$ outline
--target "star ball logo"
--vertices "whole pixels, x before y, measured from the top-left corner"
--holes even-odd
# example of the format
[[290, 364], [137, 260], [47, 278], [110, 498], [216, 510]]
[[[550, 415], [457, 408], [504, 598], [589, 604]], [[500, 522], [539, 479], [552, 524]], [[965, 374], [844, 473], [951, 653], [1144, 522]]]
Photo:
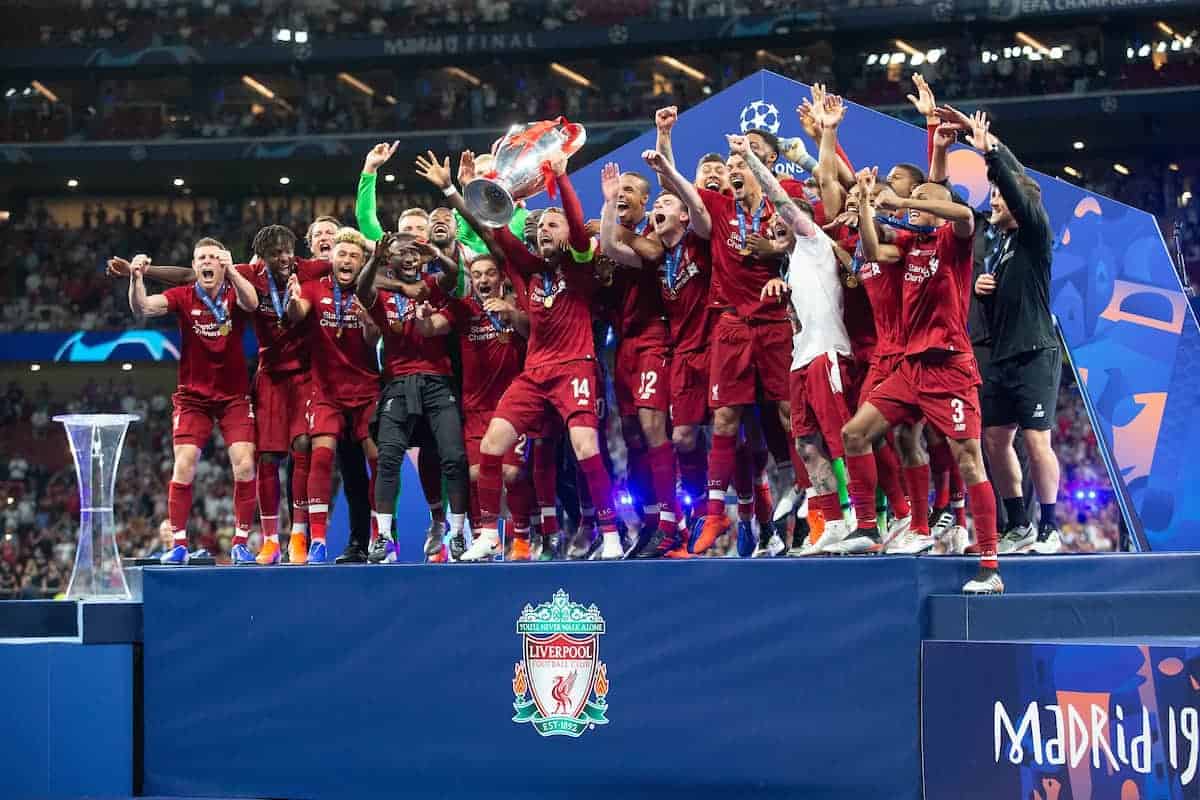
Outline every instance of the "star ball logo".
[[598, 659], [599, 637], [605, 633], [605, 621], [594, 604], [588, 607], [572, 602], [564, 589], [558, 589], [550, 602], [525, 606], [517, 621], [517, 633], [522, 636], [523, 659], [515, 664], [512, 686], [515, 697], [513, 723], [530, 723], [542, 737], [563, 735], [575, 738], [598, 725], [608, 724], [606, 696], [609, 690], [606, 665]]
[[775, 105], [764, 100], [753, 100], [742, 109], [740, 120], [740, 130], [743, 134], [750, 130], [765, 130], [772, 134], [777, 134], [781, 124], [781, 120], [779, 112]]

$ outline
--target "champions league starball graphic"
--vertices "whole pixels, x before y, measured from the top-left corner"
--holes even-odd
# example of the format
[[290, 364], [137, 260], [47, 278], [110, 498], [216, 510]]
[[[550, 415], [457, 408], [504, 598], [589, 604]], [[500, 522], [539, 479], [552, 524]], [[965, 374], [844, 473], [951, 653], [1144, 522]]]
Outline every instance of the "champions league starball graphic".
[[750, 130], [765, 130], [772, 134], [778, 133], [781, 123], [780, 113], [775, 105], [764, 100], [754, 100], [743, 108], [740, 118], [740, 131], [744, 133]]

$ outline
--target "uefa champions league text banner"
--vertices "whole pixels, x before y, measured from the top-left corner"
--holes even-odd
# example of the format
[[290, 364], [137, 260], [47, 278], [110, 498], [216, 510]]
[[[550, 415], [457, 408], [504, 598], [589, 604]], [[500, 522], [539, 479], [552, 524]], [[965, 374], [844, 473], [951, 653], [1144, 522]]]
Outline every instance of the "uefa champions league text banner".
[[1195, 800], [1200, 797], [1200, 647], [1053, 643], [925, 642], [922, 659], [922, 738], [925, 800], [1011, 800], [1015, 798], [1125, 800]]
[[[1200, 406], [1200, 332], [1153, 216], [1065, 182], [1029, 170], [1039, 183], [1056, 237], [1051, 302], [1091, 406], [1093, 428], [1115, 464], [1114, 489], [1119, 481], [1132, 501], [1131, 513], [1138, 517], [1153, 551], [1200, 550], [1200, 492], [1187, 468], [1193, 454], [1200, 451], [1200, 426], [1194, 425], [1194, 410]], [[674, 149], [679, 168], [690, 178], [700, 157], [708, 152], [727, 153], [726, 134], [761, 126], [782, 137], [803, 137], [815, 158], [817, 146], [805, 137], [794, 110], [811, 91], [807, 85], [761, 70], [682, 114], [675, 130]], [[926, 131], [851, 102], [839, 138], [855, 168], [878, 164], [882, 173], [898, 162], [927, 163]], [[647, 132], [571, 175], [588, 215], [598, 217], [602, 202], [598, 174], [604, 161], [616, 161], [623, 170], [648, 171], [639, 154], [656, 143], [652, 120], [646, 120]], [[983, 156], [961, 145], [949, 154], [949, 170], [955, 187], [976, 209], [987, 206], [989, 190]], [[799, 168], [787, 163], [779, 171], [802, 178]], [[1003, 126], [994, 131], [1003, 139]]]

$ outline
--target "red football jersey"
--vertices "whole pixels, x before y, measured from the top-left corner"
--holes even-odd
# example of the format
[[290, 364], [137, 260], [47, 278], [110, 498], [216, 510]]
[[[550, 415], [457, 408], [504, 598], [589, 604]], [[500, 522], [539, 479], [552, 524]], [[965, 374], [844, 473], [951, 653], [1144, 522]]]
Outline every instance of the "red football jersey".
[[316, 391], [331, 401], [360, 402], [376, 397], [379, 392], [376, 352], [366, 342], [362, 324], [353, 310], [353, 288], [340, 290], [341, 309], [337, 307], [335, 289], [331, 276], [303, 283], [302, 297], [312, 304], [308, 321], [311, 364], [310, 369]]
[[[384, 378], [388, 380], [408, 375], [419, 374], [450, 376], [451, 370], [446, 336], [424, 336], [417, 330], [415, 315], [417, 304], [401, 294], [379, 290], [373, 305], [369, 309], [370, 316], [382, 332]], [[436, 277], [427, 275], [422, 279], [430, 289], [429, 302], [435, 312], [441, 312], [445, 306], [445, 296], [438, 286]]]
[[785, 177], [779, 179], [780, 186], [791, 198], [804, 199], [809, 203], [813, 210], [814, 222], [820, 227], [827, 223], [824, 205], [818, 192], [809, 189], [804, 182]]
[[220, 334], [222, 326], [207, 305], [197, 294], [198, 284], [192, 283], [167, 289], [163, 294], [167, 301], [169, 310], [177, 315], [182, 344], [178, 372], [178, 384], [180, 392], [209, 400], [224, 400], [247, 395], [249, 386], [247, 364], [243, 347], [243, 337], [249, 314], [238, 307], [235, 289], [226, 280], [212, 304], [223, 311], [224, 317], [231, 326], [227, 335]]
[[464, 410], [493, 411], [510, 383], [519, 375], [523, 367], [526, 345], [525, 338], [495, 316], [485, 311], [478, 296], [471, 295], [463, 299], [452, 298], [445, 310], [458, 332], [462, 359], [462, 403]]
[[[908, 233], [899, 231], [894, 242], [901, 250], [901, 260], [895, 263], [863, 262], [859, 268], [859, 278], [868, 300], [876, 339], [874, 349], [874, 355], [889, 356], [904, 352], [904, 342], [902, 289], [904, 272], [903, 259]], [[861, 243], [855, 231], [854, 249], [846, 248], [858, 259], [862, 260]], [[850, 239], [843, 239], [848, 245]]]
[[708, 301], [712, 269], [710, 242], [689, 230], [674, 248], [665, 248], [663, 258], [656, 269], [661, 296], [670, 330], [670, 341], [673, 352], [681, 353], [707, 349], [715, 315]]
[[303, 282], [313, 280], [317, 280], [331, 273], [331, 262], [325, 259], [311, 258], [296, 258], [294, 265], [294, 269], [299, 278]]
[[[858, 286], [852, 288], [843, 286], [844, 305], [843, 310], [843, 317], [851, 343], [854, 359], [861, 363], [869, 363], [876, 347], [877, 336], [872, 307], [866, 286], [860, 273]], [[834, 232], [834, 239], [841, 248], [852, 255], [856, 253], [859, 237], [857, 231], [841, 224]]]
[[904, 259], [903, 308], [906, 355], [918, 355], [930, 350], [961, 352], [973, 352], [967, 331], [968, 296], [964, 289], [971, 281], [973, 266], [973, 237], [961, 238], [955, 236], [952, 223], [947, 222], [930, 235], [913, 238]]
[[[761, 290], [771, 278], [780, 277], [780, 262], [776, 260], [763, 260], [750, 255], [742, 256], [739, 251], [742, 246], [741, 231], [738, 220], [737, 203], [732, 197], [704, 189], [698, 189], [712, 220], [712, 273], [710, 299], [712, 305], [721, 307], [732, 306], [740, 317], [751, 319], [787, 321], [786, 304], [777, 303], [773, 298], [766, 301], [760, 299]], [[743, 213], [746, 233], [756, 232], [764, 236], [769, 228], [774, 209], [770, 201], [763, 198], [758, 225], [754, 225], [754, 213]]]
[[591, 325], [591, 306], [598, 287], [592, 262], [573, 263], [571, 254], [560, 254], [548, 260], [532, 253], [504, 227], [495, 232], [506, 257], [505, 273], [513, 285], [521, 306], [529, 314], [530, 330], [525, 367], [532, 368], [582, 359], [595, 360], [595, 355]]
[[309, 369], [307, 328], [306, 321], [296, 324], [289, 321], [286, 316], [287, 296], [287, 282], [269, 274], [267, 266], [261, 263], [256, 265], [240, 264], [234, 267], [255, 286], [259, 299], [259, 304], [253, 315], [253, 324], [258, 346], [258, 368], [274, 375], [284, 375]]
[[649, 266], [638, 268], [618, 265], [613, 274], [613, 287], [617, 300], [615, 312], [614, 328], [619, 340], [636, 342], [640, 348], [666, 347], [668, 343], [668, 333], [655, 270]]

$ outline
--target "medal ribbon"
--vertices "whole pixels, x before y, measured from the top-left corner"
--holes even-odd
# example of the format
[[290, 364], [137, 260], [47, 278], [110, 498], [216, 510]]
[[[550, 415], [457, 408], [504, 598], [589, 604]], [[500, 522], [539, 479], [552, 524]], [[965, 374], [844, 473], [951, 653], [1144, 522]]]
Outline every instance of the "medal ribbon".
[[989, 228], [985, 235], [987, 240], [993, 243], [992, 248], [984, 260], [983, 270], [985, 274], [994, 274], [999, 263], [1000, 258], [1007, 249], [1008, 238], [1007, 235], [1001, 236], [997, 236], [994, 228]]
[[638, 225], [634, 226], [633, 231], [636, 235], [643, 235], [648, 227], [649, 223], [649, 216], [643, 218], [643, 220]]
[[930, 234], [937, 230], [936, 226], [931, 226], [915, 225], [900, 218], [877, 214], [874, 219], [881, 224], [891, 227], [909, 231], [920, 234]]
[[283, 322], [285, 315], [285, 308], [283, 300], [283, 293], [278, 290], [270, 268], [266, 268], [266, 273], [272, 305], [280, 322]]
[[679, 271], [679, 267], [682, 257], [684, 242], [681, 240], [675, 247], [670, 250], [664, 252], [667, 284], [669, 290], [674, 293], [676, 289]]
[[343, 329], [343, 320], [345, 312], [348, 310], [353, 300], [352, 292], [343, 305], [340, 285], [334, 279], [333, 284], [333, 290], [337, 330]]
[[229, 286], [228, 282], [223, 282], [218, 294], [220, 302], [214, 302], [200, 286], [199, 283], [195, 284], [195, 292], [214, 317], [219, 325], [223, 325], [227, 322], [228, 316], [225, 301]]
[[[747, 235], [745, 213], [740, 203], [735, 203], [741, 246], [745, 249]], [[752, 232], [757, 233], [759, 228], [766, 203], [766, 199], [764, 196], [760, 201], [759, 207], [755, 212], [752, 218]]]
[[860, 272], [864, 262], [864, 252], [861, 234], [858, 240], [852, 257], [851, 274], [856, 275]]
[[404, 316], [410, 302], [408, 297], [399, 293], [395, 293], [393, 296], [393, 300], [397, 315], [401, 324], [404, 320]]
[[548, 273], [543, 273], [542, 282], [543, 280], [543, 288], [544, 296], [549, 297], [554, 297], [554, 281], [552, 281]]

